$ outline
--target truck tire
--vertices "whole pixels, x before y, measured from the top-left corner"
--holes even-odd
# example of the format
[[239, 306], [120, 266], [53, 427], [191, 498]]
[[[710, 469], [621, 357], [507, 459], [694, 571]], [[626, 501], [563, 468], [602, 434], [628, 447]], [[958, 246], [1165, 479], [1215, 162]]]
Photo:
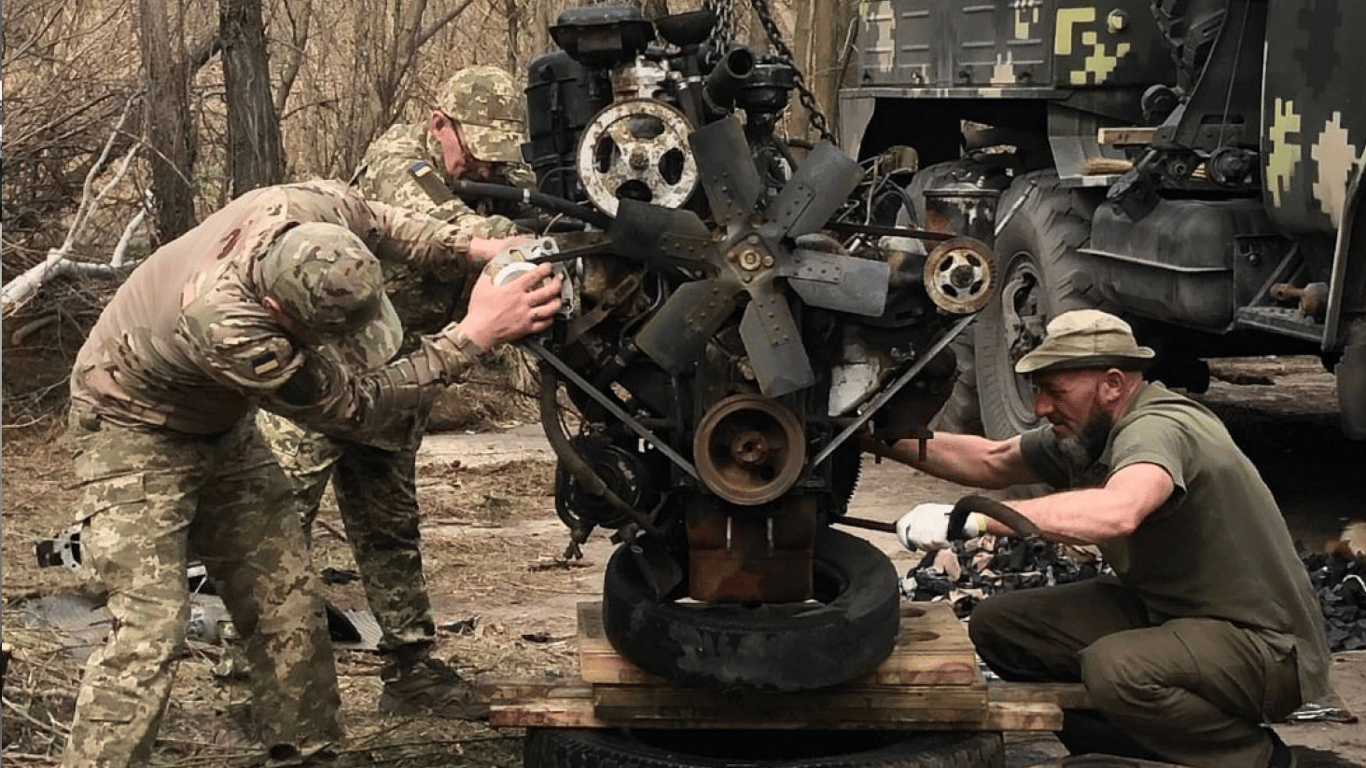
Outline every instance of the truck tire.
[[618, 652], [641, 668], [679, 684], [725, 689], [788, 691], [808, 690], [842, 683], [874, 669], [893, 650], [901, 618], [897, 572], [885, 555], [865, 539], [827, 528], [817, 534], [815, 545], [816, 602], [796, 613], [730, 604], [697, 605], [655, 600], [637, 561], [626, 546], [617, 547], [606, 567], [603, 590], [603, 623], [606, 636]]
[[525, 742], [523, 768], [590, 768], [603, 765], [615, 768], [718, 768], [741, 765], [750, 768], [1003, 768], [1005, 761], [1003, 738], [996, 732], [920, 732], [776, 730], [763, 731], [591, 729], [530, 729]]
[[1017, 178], [1002, 196], [998, 208], [998, 218], [1009, 216], [995, 243], [1000, 293], [978, 316], [974, 340], [977, 391], [985, 436], [998, 439], [1012, 436], [1038, 425], [1029, 380], [1013, 372], [1015, 363], [1042, 340], [1047, 322], [1059, 313], [1072, 309], [1095, 306], [1083, 296], [1089, 284], [1075, 250], [1089, 241], [1091, 217], [1096, 205], [1093, 192], [1062, 187], [1054, 170], [1029, 172]]

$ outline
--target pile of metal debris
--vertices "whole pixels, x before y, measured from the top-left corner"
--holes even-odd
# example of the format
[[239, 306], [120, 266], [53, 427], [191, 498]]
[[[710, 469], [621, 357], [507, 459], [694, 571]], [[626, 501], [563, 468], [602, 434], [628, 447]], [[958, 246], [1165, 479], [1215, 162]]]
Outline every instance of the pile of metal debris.
[[1330, 648], [1333, 652], [1366, 649], [1366, 555], [1339, 552], [1302, 555], [1325, 620], [1325, 630]]
[[[905, 598], [916, 601], [950, 601], [959, 618], [966, 618], [981, 600], [995, 593], [1069, 583], [1113, 572], [1095, 549], [990, 536], [985, 536], [963, 542], [954, 542], [953, 548], [928, 553], [902, 578], [901, 589]], [[1301, 555], [1323, 612], [1328, 641], [1332, 652], [1366, 649], [1366, 555], [1340, 551], [1331, 553], [1306, 553]]]

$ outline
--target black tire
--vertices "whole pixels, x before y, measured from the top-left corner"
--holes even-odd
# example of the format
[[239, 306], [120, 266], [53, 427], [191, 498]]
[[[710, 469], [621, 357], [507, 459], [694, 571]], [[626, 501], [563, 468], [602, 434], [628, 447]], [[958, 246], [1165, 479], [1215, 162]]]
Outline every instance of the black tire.
[[643, 669], [679, 684], [714, 688], [787, 691], [810, 690], [845, 682], [874, 669], [891, 651], [898, 633], [900, 602], [897, 573], [886, 556], [866, 540], [828, 528], [818, 533], [815, 545], [815, 603], [797, 613], [771, 610], [772, 606], [747, 607], [733, 604], [681, 605], [672, 600], [657, 602], [628, 547], [619, 547], [609, 560], [604, 578], [603, 615], [605, 633], [616, 650]]
[[1003, 768], [1005, 761], [1003, 738], [997, 732], [920, 733], [881, 731], [822, 731], [800, 730], [744, 731], [679, 731], [612, 729], [586, 730], [530, 729], [525, 744], [523, 768], [685, 768], [717, 768], [737, 766], [751, 768]]
[[1046, 323], [1059, 312], [1096, 305], [1082, 294], [1090, 284], [1075, 250], [1089, 242], [1091, 217], [1096, 205], [1094, 193], [1060, 186], [1055, 170], [1026, 173], [1015, 180], [999, 201], [997, 217], [1010, 216], [995, 243], [1000, 290], [996, 298], [979, 314], [974, 337], [977, 391], [983, 427], [988, 438], [1007, 438], [1038, 425], [1028, 379], [1013, 372], [1016, 361], [1041, 341]]

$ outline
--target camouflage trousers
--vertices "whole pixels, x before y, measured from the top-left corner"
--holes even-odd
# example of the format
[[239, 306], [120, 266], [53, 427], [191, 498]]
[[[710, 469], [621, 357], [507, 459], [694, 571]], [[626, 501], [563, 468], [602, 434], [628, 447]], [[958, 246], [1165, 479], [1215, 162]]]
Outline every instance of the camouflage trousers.
[[209, 578], [246, 642], [259, 735], [273, 758], [284, 759], [315, 750], [342, 737], [337, 717], [340, 700], [323, 605], [291, 501], [287, 482], [248, 418], [224, 435], [210, 437], [118, 427], [73, 410], [68, 430], [75, 449], [74, 470], [80, 495], [82, 557], [106, 590], [113, 629], [105, 645], [90, 656], [82, 681], [63, 765], [69, 768], [146, 766], [172, 687], [175, 659], [183, 650], [188, 615], [187, 552], [191, 547], [204, 563]]
[[258, 413], [257, 426], [293, 485], [306, 536], [311, 530], [329, 479], [333, 484], [341, 517], [366, 593], [368, 604], [381, 630], [380, 651], [404, 663], [426, 657], [435, 641], [435, 627], [422, 568], [415, 472], [416, 452], [427, 422], [428, 410], [424, 408], [416, 417], [400, 450], [388, 450], [339, 440], [306, 429], [282, 417], [265, 412]]

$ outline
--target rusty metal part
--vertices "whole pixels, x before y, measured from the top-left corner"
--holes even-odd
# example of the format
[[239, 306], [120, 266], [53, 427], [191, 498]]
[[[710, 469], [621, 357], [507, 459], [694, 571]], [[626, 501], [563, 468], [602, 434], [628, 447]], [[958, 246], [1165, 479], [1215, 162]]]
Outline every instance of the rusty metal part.
[[924, 228], [932, 231], [951, 233], [973, 238], [988, 245], [994, 242], [997, 203], [1001, 194], [998, 190], [986, 189], [930, 189], [925, 191], [925, 202], [926, 206]]
[[1317, 282], [1301, 287], [1297, 286], [1291, 283], [1278, 283], [1271, 285], [1270, 294], [1273, 299], [1280, 302], [1287, 302], [1297, 301], [1299, 311], [1305, 316], [1322, 320], [1326, 312], [1329, 290], [1328, 283]]
[[891, 533], [896, 533], [896, 523], [852, 517], [845, 515], [833, 519], [831, 523], [870, 530]]
[[777, 402], [757, 395], [741, 394], [723, 399], [710, 408], [697, 423], [694, 439], [694, 457], [700, 478], [714, 493], [731, 503], [748, 506], [763, 504], [777, 498], [790, 489], [799, 477], [805, 458], [804, 426], [792, 412]]
[[576, 156], [576, 171], [591, 202], [605, 213], [616, 216], [621, 192], [666, 208], [675, 208], [683, 204], [694, 191], [699, 180], [697, 163], [687, 140], [692, 127], [682, 112], [664, 103], [648, 99], [633, 99], [615, 103], [599, 112], [585, 128], [580, 138]]
[[985, 244], [972, 238], [960, 237], [939, 243], [926, 258], [923, 274], [925, 290], [938, 307], [954, 314], [973, 314], [986, 306], [995, 290], [996, 281], [994, 255]]
[[814, 589], [813, 578], [814, 543], [817, 530], [816, 499], [811, 496], [795, 496], [784, 500], [781, 506], [764, 515], [741, 513], [701, 498], [690, 500], [687, 511], [687, 529], [689, 544], [689, 592], [693, 599], [710, 602], [796, 602], [811, 598]]

